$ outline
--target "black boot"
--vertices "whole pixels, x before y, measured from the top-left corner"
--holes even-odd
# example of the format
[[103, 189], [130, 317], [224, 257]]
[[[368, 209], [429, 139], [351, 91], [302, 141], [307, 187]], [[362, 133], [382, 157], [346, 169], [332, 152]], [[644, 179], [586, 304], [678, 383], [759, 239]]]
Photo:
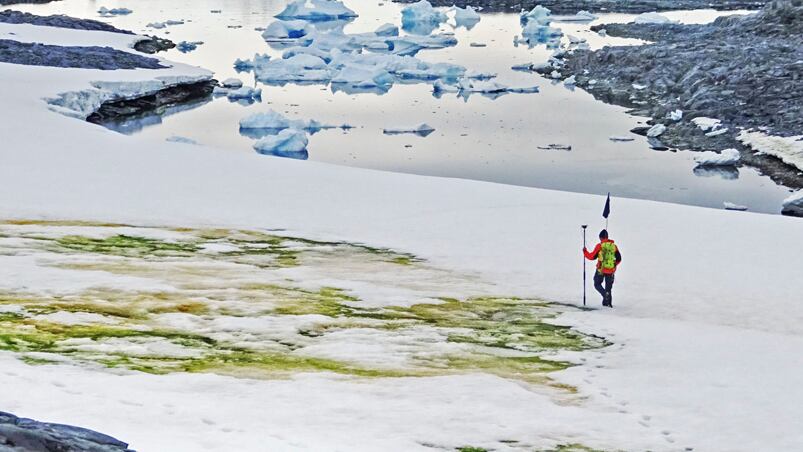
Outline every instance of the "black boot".
[[612, 309], [612, 296], [610, 292], [607, 292], [604, 297], [603, 304], [603, 306], [611, 307]]

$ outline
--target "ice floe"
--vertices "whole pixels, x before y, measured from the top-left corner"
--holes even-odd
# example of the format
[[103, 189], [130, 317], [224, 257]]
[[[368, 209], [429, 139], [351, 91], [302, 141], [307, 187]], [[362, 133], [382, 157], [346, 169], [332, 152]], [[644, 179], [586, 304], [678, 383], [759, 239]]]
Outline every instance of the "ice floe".
[[309, 141], [306, 132], [302, 130], [288, 128], [281, 131], [275, 135], [268, 135], [260, 139], [253, 144], [253, 148], [258, 152], [262, 154], [290, 157], [300, 157], [300, 154], [305, 153]]
[[656, 12], [645, 12], [635, 17], [633, 22], [637, 24], [664, 24], [677, 23], [677, 21], [673, 21], [666, 17]]
[[523, 41], [531, 46], [542, 43], [546, 43], [555, 47], [559, 45], [559, 38], [563, 35], [560, 30], [549, 26], [552, 19], [550, 10], [538, 5], [528, 12], [524, 12], [520, 15], [520, 19], [522, 26], [522, 37]]
[[356, 13], [344, 5], [343, 2], [336, 0], [295, 0], [288, 4], [284, 10], [274, 17], [284, 19], [300, 19], [312, 21], [324, 21], [350, 19], [358, 17]]
[[448, 20], [447, 14], [436, 9], [426, 0], [421, 0], [402, 9], [402, 28], [407, 31], [420, 34], [429, 34], [433, 31], [438, 28], [440, 24]]
[[481, 19], [481, 17], [472, 6], [468, 5], [464, 8], [454, 6], [449, 10], [453, 15], [453, 19], [455, 27], [464, 27], [467, 29], [473, 28]]
[[694, 157], [694, 161], [700, 166], [733, 166], [737, 165], [740, 159], [739, 151], [731, 148], [723, 150], [719, 153], [711, 151], [703, 152]]
[[237, 99], [256, 100], [261, 98], [262, 88], [255, 88], [247, 87], [243, 86], [243, 87], [233, 90], [228, 91], [226, 94], [229, 99]]
[[396, 127], [384, 128], [383, 131], [384, 134], [415, 134], [424, 137], [430, 134], [436, 130], [433, 127], [425, 123], [420, 124], [415, 126], [409, 127]]

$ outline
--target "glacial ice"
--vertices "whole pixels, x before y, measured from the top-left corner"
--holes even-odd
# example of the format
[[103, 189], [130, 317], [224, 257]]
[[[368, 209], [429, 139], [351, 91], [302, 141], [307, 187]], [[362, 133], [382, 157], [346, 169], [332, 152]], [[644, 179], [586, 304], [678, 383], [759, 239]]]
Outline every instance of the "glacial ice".
[[585, 10], [581, 10], [574, 15], [560, 15], [552, 16], [551, 19], [556, 22], [590, 22], [597, 19], [597, 16]]
[[198, 46], [203, 44], [203, 41], [195, 41], [191, 42], [185, 41], [180, 41], [176, 46], [177, 50], [183, 53], [187, 53], [196, 50]]
[[698, 166], [733, 166], [737, 165], [740, 159], [739, 151], [731, 148], [732, 149], [726, 149], [718, 153], [711, 151], [703, 152], [693, 158]]
[[358, 16], [355, 12], [344, 5], [343, 2], [336, 0], [295, 0], [288, 4], [284, 10], [274, 17], [282, 19], [299, 19], [311, 21], [322, 21], [351, 19]]
[[374, 32], [375, 35], [380, 36], [399, 36], [399, 29], [395, 24], [385, 23], [377, 28]]
[[254, 143], [253, 148], [258, 152], [262, 154], [274, 155], [278, 155], [300, 153], [305, 151], [309, 141], [305, 131], [296, 129], [289, 128], [280, 131], [278, 134], [265, 136]]
[[421, 0], [402, 9], [402, 28], [407, 31], [419, 34], [428, 35], [442, 23], [448, 20], [447, 15], [443, 12], [436, 9], [426, 0]]
[[243, 81], [237, 78], [226, 78], [221, 84], [222, 86], [228, 88], [239, 88], [243, 86]]
[[299, 20], [291, 20], [287, 21], [283, 20], [273, 22], [266, 27], [262, 34], [263, 39], [267, 42], [279, 42], [301, 38], [307, 35], [312, 31], [313, 27], [307, 22]]
[[449, 10], [453, 13], [453, 16], [455, 27], [463, 27], [467, 29], [472, 29], [481, 19], [481, 17], [472, 6], [468, 5], [464, 8], [454, 6]]
[[245, 87], [245, 86], [238, 89], [228, 91], [227, 96], [228, 98], [233, 100], [240, 99], [250, 99], [256, 100], [261, 98], [262, 89], [260, 88], [255, 89], [250, 87]]
[[520, 20], [523, 27], [522, 32], [522, 39], [531, 46], [540, 43], [549, 43], [554, 46], [557, 45], [556, 40], [562, 36], [562, 31], [548, 26], [552, 20], [550, 10], [538, 5], [528, 12], [523, 12], [520, 16]]
[[124, 8], [111, 8], [111, 9], [104, 7], [100, 7], [97, 12], [104, 17], [110, 17], [120, 15], [127, 15], [133, 13], [132, 9]]
[[647, 12], [639, 15], [634, 18], [634, 23], [639, 24], [662, 24], [677, 23], [677, 21], [673, 21], [662, 15], [655, 12]]

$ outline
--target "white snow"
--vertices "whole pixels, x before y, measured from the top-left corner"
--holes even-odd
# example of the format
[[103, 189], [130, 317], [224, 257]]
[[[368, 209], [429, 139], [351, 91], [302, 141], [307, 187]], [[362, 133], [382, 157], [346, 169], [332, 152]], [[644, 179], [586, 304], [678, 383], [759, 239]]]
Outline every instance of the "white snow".
[[660, 24], [679, 23], [676, 21], [670, 20], [670, 19], [656, 12], [646, 12], [641, 14], [640, 14], [634, 18], [633, 22], [637, 24]]
[[340, 0], [294, 0], [289, 3], [284, 10], [274, 17], [284, 19], [300, 19], [314, 21], [324, 21], [342, 19], [349, 19], [357, 17], [357, 14], [352, 10], [348, 8]]
[[[11, 352], [0, 353], [3, 409], [33, 418], [93, 428], [131, 442], [134, 449], [184, 451], [211, 450], [433, 450], [422, 442], [452, 449], [469, 444], [508, 452], [519, 448], [498, 441], [511, 438], [541, 450], [572, 442], [603, 450], [714, 450], [718, 451], [797, 450], [803, 441], [799, 421], [803, 416], [803, 322], [800, 238], [803, 224], [795, 218], [614, 198], [609, 228], [623, 252], [613, 310], [566, 313], [555, 321], [606, 337], [614, 345], [595, 351], [564, 354], [579, 366], [550, 375], [556, 381], [578, 387], [576, 399], [545, 388], [482, 373], [436, 377], [356, 379], [326, 374], [296, 374], [285, 379], [265, 380], [208, 374], [151, 375], [138, 372], [106, 372], [84, 366], [24, 364]], [[153, 225], [267, 228], [311, 238], [357, 242], [407, 251], [464, 278], [449, 288], [456, 291], [481, 281], [495, 292], [578, 304], [581, 291], [579, 225], [598, 219], [605, 197], [455, 179], [426, 177], [264, 157], [203, 146], [191, 147], [127, 136], [51, 112], [43, 99], [95, 89], [93, 82], [147, 92], [156, 77], [210, 77], [204, 71], [184, 65], [153, 71], [94, 71], [0, 64], [4, 86], [2, 117], [4, 145], [0, 149], [0, 216], [5, 219], [68, 219]], [[75, 291], [120, 282], [118, 276], [100, 270], [81, 280], [68, 270], [43, 266], [36, 255], [0, 255], [0, 284]], [[125, 50], [133, 37], [106, 33], [42, 28], [53, 43], [87, 40]], [[147, 353], [182, 353], [173, 343], [104, 342], [74, 346]], [[398, 343], [346, 337], [367, 350], [399, 350]], [[160, 285], [143, 278], [128, 277], [124, 285], [136, 291]], [[95, 99], [76, 97], [74, 105], [85, 112]], [[789, 208], [803, 204], [803, 191], [786, 201]], [[26, 27], [2, 27], [28, 39]], [[347, 354], [328, 345], [321, 352]]]
[[795, 167], [803, 171], [803, 135], [791, 136], [787, 137], [773, 136], [760, 131], [745, 130], [740, 132], [737, 139], [744, 144], [759, 152], [777, 157], [786, 163]]
[[679, 121], [682, 119], [683, 115], [683, 111], [679, 109], [677, 109], [672, 111], [667, 114], [668, 118], [674, 121]]
[[658, 123], [651, 127], [647, 132], [647, 137], [657, 137], [664, 133], [667, 127], [663, 124]]
[[702, 152], [694, 157], [694, 161], [700, 166], [732, 166], [737, 165], [740, 159], [739, 151], [735, 149], [725, 149], [719, 153], [711, 151]]
[[305, 131], [296, 129], [285, 129], [274, 135], [269, 135], [260, 139], [253, 144], [253, 148], [258, 152], [263, 154], [300, 152], [305, 150], [308, 144], [308, 139]]

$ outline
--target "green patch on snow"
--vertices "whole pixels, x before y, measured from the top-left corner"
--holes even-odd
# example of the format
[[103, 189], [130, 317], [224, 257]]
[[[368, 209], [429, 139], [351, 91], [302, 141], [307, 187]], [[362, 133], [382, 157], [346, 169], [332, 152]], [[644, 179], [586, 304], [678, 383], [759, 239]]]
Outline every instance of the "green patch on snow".
[[488, 452], [488, 450], [484, 448], [478, 447], [468, 446], [464, 446], [462, 447], [458, 447], [457, 450], [459, 452]]
[[104, 238], [93, 238], [75, 235], [71, 235], [58, 238], [56, 242], [60, 247], [72, 251], [91, 253], [96, 253], [130, 257], [165, 256], [186, 256], [196, 252], [200, 249], [196, 243], [184, 242], [173, 242], [149, 238], [124, 235], [116, 235]]
[[562, 444], [557, 446], [553, 449], [545, 450], [541, 452], [605, 452], [601, 450], [593, 448], [577, 443], [573, 443], [569, 444]]

